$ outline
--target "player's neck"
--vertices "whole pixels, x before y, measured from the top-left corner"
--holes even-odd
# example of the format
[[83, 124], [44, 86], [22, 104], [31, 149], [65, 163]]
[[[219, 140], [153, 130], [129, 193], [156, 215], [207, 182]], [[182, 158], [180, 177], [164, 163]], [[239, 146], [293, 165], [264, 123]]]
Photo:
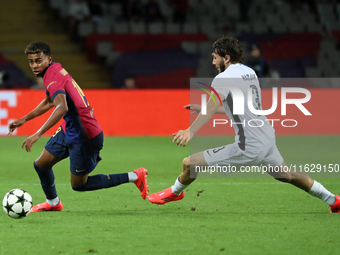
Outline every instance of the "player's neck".
[[41, 77], [43, 78], [46, 72], [51, 65], [51, 63], [48, 67], [47, 66], [43, 72], [42, 71]]
[[229, 66], [233, 64], [230, 62], [226, 63], [225, 64], [225, 70], [228, 69]]

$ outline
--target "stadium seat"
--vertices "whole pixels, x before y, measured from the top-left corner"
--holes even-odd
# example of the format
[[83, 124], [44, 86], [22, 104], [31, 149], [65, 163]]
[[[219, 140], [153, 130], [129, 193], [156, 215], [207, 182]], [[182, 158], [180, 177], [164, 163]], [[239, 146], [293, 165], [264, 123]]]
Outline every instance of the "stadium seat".
[[92, 22], [80, 22], [78, 26], [78, 34], [81, 38], [85, 38], [88, 35], [95, 32], [94, 25]]
[[49, 0], [49, 5], [53, 10], [57, 11], [59, 17], [63, 19], [68, 17], [69, 13], [69, 1], [67, 0]]
[[136, 34], [141, 34], [146, 33], [146, 25], [143, 23], [133, 23], [130, 25], [131, 33]]
[[328, 67], [320, 71], [324, 74], [325, 79], [326, 78], [340, 77], [339, 76], [339, 71], [338, 69], [333, 67], [334, 66], [329, 65]]
[[200, 31], [205, 34], [211, 39], [214, 39], [219, 36], [217, 32], [216, 31], [215, 25], [211, 22], [207, 22], [209, 23], [202, 23], [200, 26]]
[[210, 68], [200, 67], [196, 70], [196, 77], [204, 78], [208, 78], [213, 77], [216, 75], [216, 71], [214, 74], [211, 67]]
[[340, 22], [338, 21], [335, 23], [331, 23], [329, 27], [329, 30], [333, 31], [334, 30], [340, 30]]
[[316, 78], [321, 77], [321, 72], [318, 68], [312, 67], [308, 67], [310, 68], [306, 68], [305, 71], [306, 77], [312, 78]]
[[103, 57], [107, 56], [112, 50], [113, 49], [112, 44], [110, 41], [100, 41], [102, 42], [98, 42], [97, 46], [97, 50], [96, 51], [98, 56]]
[[260, 20], [259, 20], [252, 22], [252, 31], [255, 33], [259, 34], [263, 34], [268, 32], [268, 27], [266, 23]]
[[195, 42], [182, 42], [181, 46], [183, 50], [184, 50], [188, 53], [197, 53], [198, 51], [198, 44]]
[[309, 32], [322, 32], [323, 30], [323, 25], [314, 21], [313, 21], [306, 26], [306, 30]]
[[287, 31], [287, 27], [285, 23], [281, 22], [282, 23], [273, 23], [268, 26], [272, 29], [272, 32], [277, 33], [286, 33]]
[[198, 50], [201, 55], [201, 56], [205, 56], [207, 55], [211, 56], [212, 44], [211, 42], [200, 42], [198, 45]]
[[280, 15], [274, 14], [267, 14], [265, 17], [265, 19], [267, 23], [267, 25], [280, 24], [283, 22], [283, 21]]
[[340, 18], [340, 3], [337, 3], [336, 6], [336, 11], [338, 19], [339, 22]]
[[221, 1], [223, 2], [222, 6], [224, 6], [226, 12], [226, 16], [236, 20], [239, 20], [240, 18], [240, 11], [239, 6], [236, 2], [232, 1]]
[[182, 29], [184, 34], [185, 33], [198, 33], [198, 27], [197, 23], [184, 23]]
[[0, 87], [5, 88], [27, 88], [31, 87], [34, 83], [35, 82], [31, 79], [27, 78], [24, 72], [13, 63], [9, 63], [11, 64], [0, 65], [0, 72], [4, 72], [4, 73], [8, 74], [8, 79], [2, 84], [0, 84]]
[[166, 23], [165, 27], [165, 31], [166, 33], [170, 33], [174, 34], [175, 33], [180, 33], [180, 25], [178, 23], [174, 23], [168, 22], [170, 23]]
[[117, 51], [111, 51], [107, 54], [106, 59], [106, 65], [109, 66], [113, 66], [115, 64], [116, 60], [120, 58], [122, 55], [122, 53]]
[[129, 33], [129, 27], [128, 23], [124, 22], [118, 23], [119, 22], [115, 22], [113, 25], [113, 29], [114, 33], [121, 34], [125, 34]]
[[303, 32], [305, 29], [305, 25], [301, 23], [297, 23], [293, 24], [289, 24], [287, 27], [290, 32]]
[[169, 21], [170, 19], [171, 21], [172, 16], [172, 12], [171, 8], [169, 8], [167, 1], [158, 1], [160, 9], [162, 14], [165, 18], [165, 19]]
[[110, 53], [111, 51], [112, 53], [112, 43], [109, 41], [100, 41], [102, 42], [98, 42], [96, 49], [97, 56], [99, 60], [100, 64], [105, 65], [107, 62], [107, 58]]
[[316, 58], [312, 56], [304, 56], [306, 57], [302, 57], [299, 61], [299, 64], [301, 68], [305, 69], [309, 67], [316, 67], [317, 63]]
[[148, 26], [148, 32], [152, 34], [157, 34], [164, 33], [164, 27], [163, 23], [150, 23]]
[[320, 18], [321, 23], [327, 28], [329, 29], [331, 24], [336, 23], [337, 21], [337, 17], [336, 19], [335, 13], [333, 9], [333, 5], [330, 3], [319, 3], [317, 6]]
[[121, 4], [117, 3], [119, 4], [111, 4], [109, 7], [109, 12], [111, 16], [111, 17], [116, 18], [116, 19], [121, 17], [122, 15], [122, 9]]
[[251, 27], [250, 23], [236, 23], [236, 25], [235, 30], [237, 34], [241, 34], [250, 33], [251, 31]]
[[279, 7], [278, 5], [277, 11], [278, 15], [279, 15], [284, 18], [285, 17], [287, 17], [288, 19], [292, 16], [291, 15], [287, 15], [287, 13], [292, 14], [292, 9], [291, 5], [286, 2], [282, 1], [281, 0]]
[[97, 23], [96, 26], [96, 33], [101, 34], [107, 34], [111, 33], [111, 25], [108, 23]]

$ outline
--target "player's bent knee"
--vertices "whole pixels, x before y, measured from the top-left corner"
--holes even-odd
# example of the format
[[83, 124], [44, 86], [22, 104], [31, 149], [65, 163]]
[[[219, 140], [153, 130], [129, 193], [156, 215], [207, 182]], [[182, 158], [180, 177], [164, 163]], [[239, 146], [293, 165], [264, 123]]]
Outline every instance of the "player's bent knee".
[[183, 169], [187, 169], [190, 170], [190, 157], [187, 157], [183, 159], [182, 166], [183, 164]]
[[34, 169], [35, 169], [37, 173], [43, 173], [47, 171], [48, 169], [49, 171], [49, 169], [39, 166], [36, 164], [36, 161], [34, 161]]
[[284, 173], [286, 174], [278, 174], [274, 176], [275, 179], [282, 182], [287, 183], [291, 183], [293, 179], [291, 175], [288, 173]]
[[290, 178], [275, 178], [276, 180], [286, 183], [291, 183], [292, 181], [292, 179]]
[[75, 186], [71, 185], [73, 190], [76, 191], [81, 192], [86, 191], [85, 188], [85, 184], [79, 186]]

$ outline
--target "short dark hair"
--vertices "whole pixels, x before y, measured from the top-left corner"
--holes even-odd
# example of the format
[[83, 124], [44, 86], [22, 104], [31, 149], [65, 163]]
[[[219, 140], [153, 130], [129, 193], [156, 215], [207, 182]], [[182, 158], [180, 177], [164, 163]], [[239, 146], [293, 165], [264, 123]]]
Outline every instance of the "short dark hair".
[[212, 52], [219, 55], [219, 56], [224, 57], [227, 55], [231, 56], [230, 57], [230, 62], [233, 63], [238, 63], [243, 61], [244, 57], [243, 55], [244, 51], [242, 46], [237, 39], [233, 37], [223, 36], [213, 43], [212, 48]]
[[47, 56], [51, 56], [51, 51], [50, 47], [47, 43], [40, 41], [35, 41], [28, 45], [27, 46], [24, 52], [25, 52], [26, 55], [31, 54], [33, 54], [42, 53]]

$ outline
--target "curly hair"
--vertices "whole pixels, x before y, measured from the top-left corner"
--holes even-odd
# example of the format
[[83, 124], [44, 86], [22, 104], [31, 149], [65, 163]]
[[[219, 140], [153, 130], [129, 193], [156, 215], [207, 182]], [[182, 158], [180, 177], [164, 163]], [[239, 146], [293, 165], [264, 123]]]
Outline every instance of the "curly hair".
[[25, 52], [26, 55], [31, 54], [43, 53], [43, 54], [47, 56], [51, 56], [51, 50], [50, 46], [46, 43], [41, 41], [35, 41], [28, 45], [27, 46], [24, 52]]
[[244, 51], [242, 46], [237, 39], [233, 37], [223, 36], [214, 42], [212, 46], [212, 52], [219, 55], [219, 56], [224, 57], [227, 55], [231, 56], [230, 57], [230, 61], [232, 64], [236, 63], [240, 63], [242, 62], [244, 58], [243, 53], [244, 55]]

